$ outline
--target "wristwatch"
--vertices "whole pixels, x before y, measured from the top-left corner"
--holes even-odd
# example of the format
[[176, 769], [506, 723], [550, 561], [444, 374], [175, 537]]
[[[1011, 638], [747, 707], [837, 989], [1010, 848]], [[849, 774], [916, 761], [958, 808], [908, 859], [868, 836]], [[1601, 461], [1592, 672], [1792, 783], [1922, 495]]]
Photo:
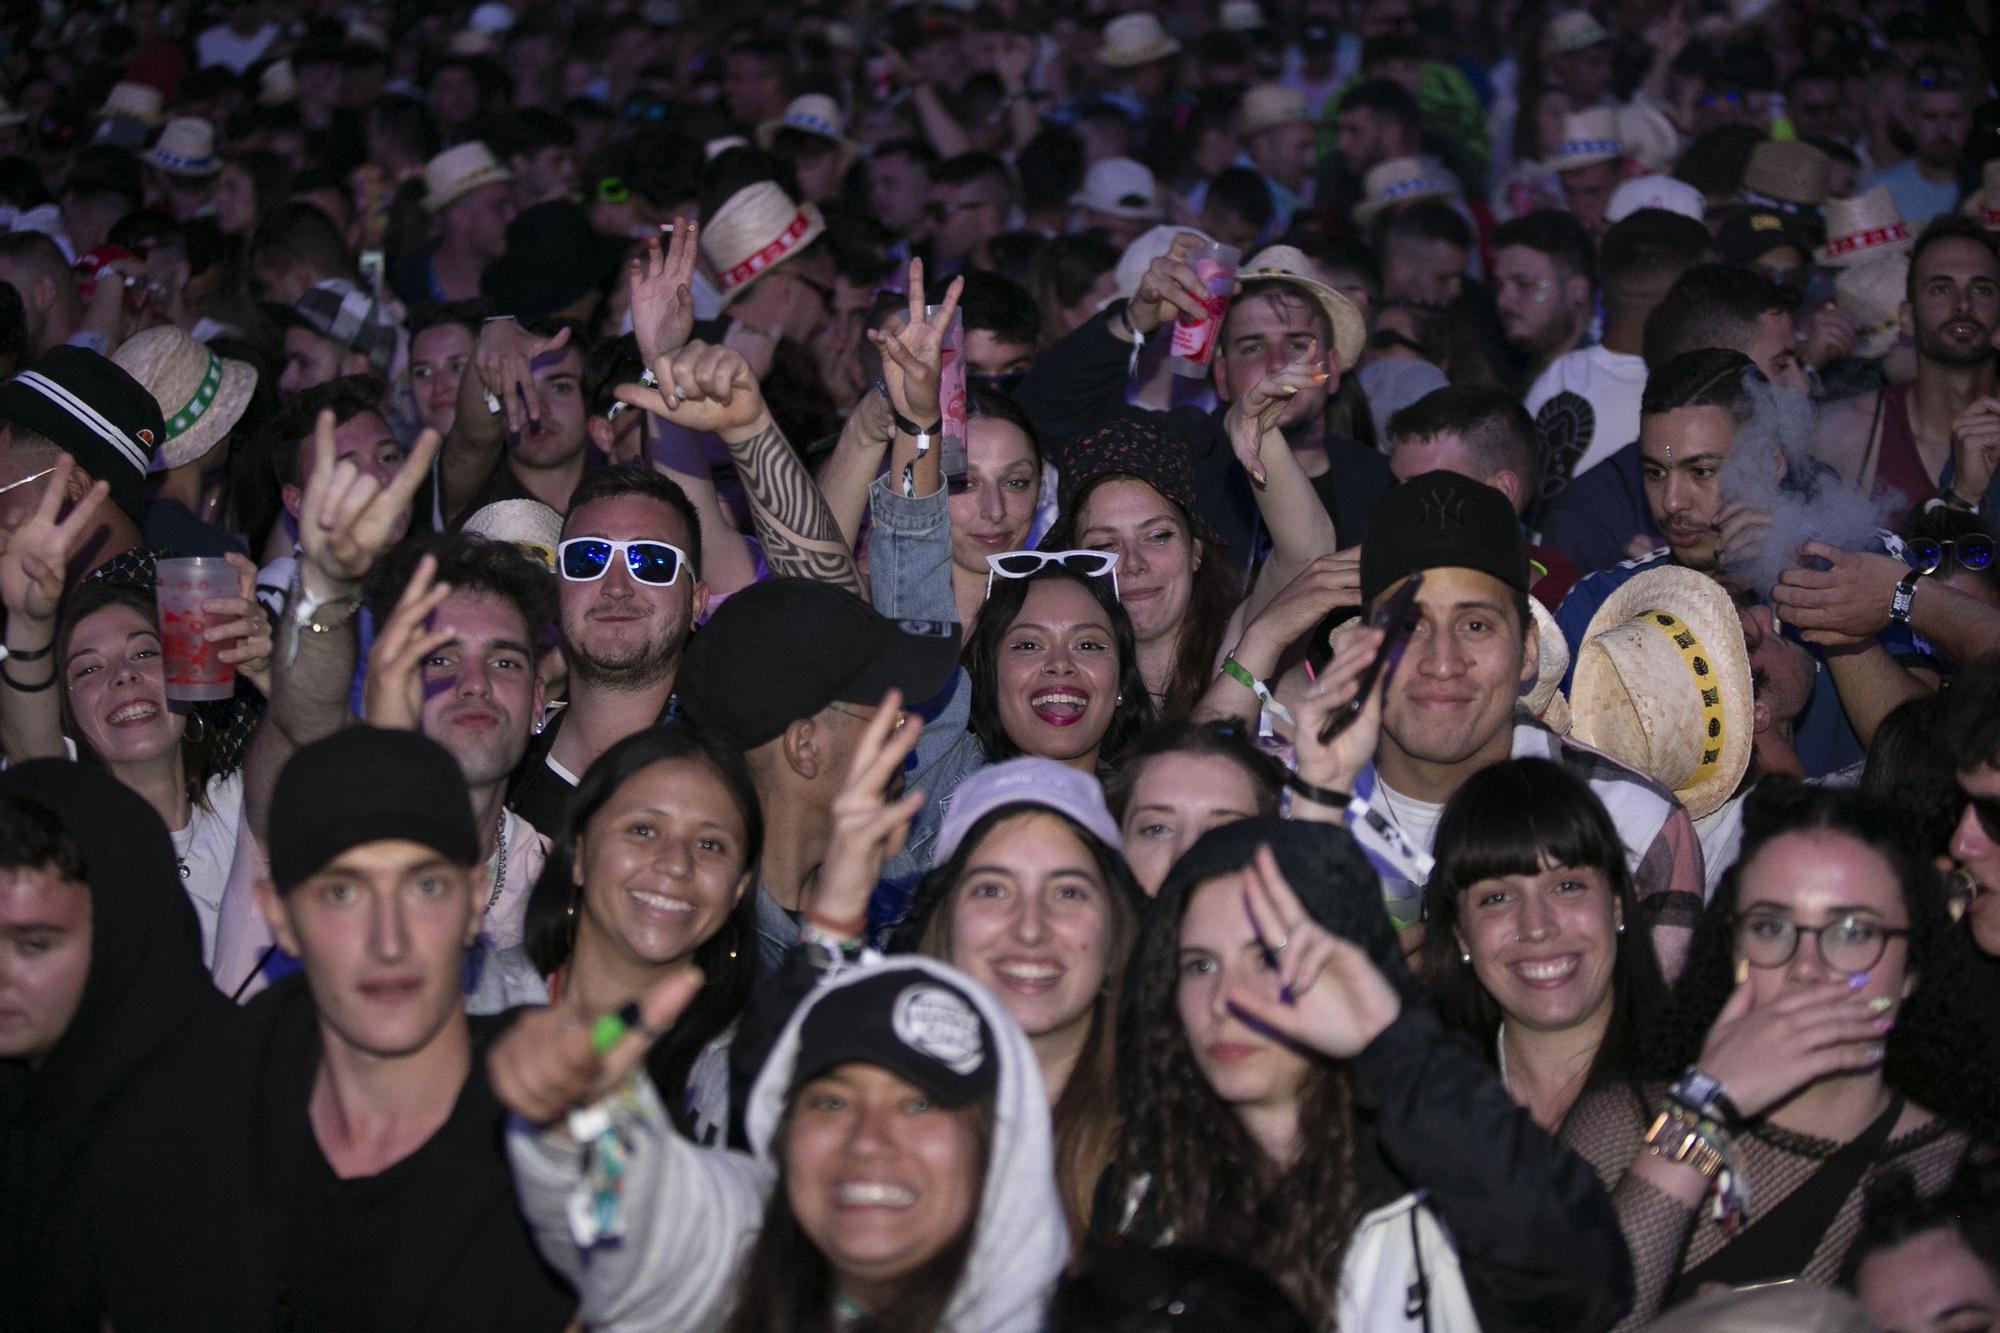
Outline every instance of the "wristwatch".
[[1743, 1118], [1719, 1080], [1697, 1066], [1689, 1066], [1679, 1080], [1668, 1088], [1667, 1096], [1670, 1100], [1698, 1117], [1726, 1126], [1737, 1124]]
[[1915, 593], [1923, 572], [1912, 569], [1900, 579], [1893, 594], [1889, 616], [1890, 622], [1897, 625], [1908, 625]]

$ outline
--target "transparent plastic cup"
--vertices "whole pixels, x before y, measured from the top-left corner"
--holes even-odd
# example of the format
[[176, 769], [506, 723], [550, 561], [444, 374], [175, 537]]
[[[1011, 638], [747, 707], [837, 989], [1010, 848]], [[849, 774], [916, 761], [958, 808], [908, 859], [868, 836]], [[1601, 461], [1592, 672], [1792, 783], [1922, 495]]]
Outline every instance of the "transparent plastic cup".
[[[964, 356], [964, 327], [962, 311], [955, 311], [941, 338], [939, 399], [942, 423], [938, 445], [941, 471], [946, 478], [963, 476], [968, 469], [966, 438], [967, 402], [967, 380]], [[926, 319], [935, 319], [939, 306], [926, 306]]]
[[237, 571], [221, 557], [162, 558], [157, 562], [156, 593], [165, 665], [167, 699], [178, 703], [230, 699], [235, 691], [235, 666], [218, 658], [224, 644], [207, 642], [204, 636], [217, 620], [202, 608], [204, 602], [237, 596]]
[[1197, 378], [1206, 376], [1240, 264], [1240, 251], [1234, 247], [1211, 241], [1190, 253], [1186, 259], [1207, 293], [1207, 318], [1197, 320], [1182, 313], [1174, 323], [1170, 346], [1174, 374]]

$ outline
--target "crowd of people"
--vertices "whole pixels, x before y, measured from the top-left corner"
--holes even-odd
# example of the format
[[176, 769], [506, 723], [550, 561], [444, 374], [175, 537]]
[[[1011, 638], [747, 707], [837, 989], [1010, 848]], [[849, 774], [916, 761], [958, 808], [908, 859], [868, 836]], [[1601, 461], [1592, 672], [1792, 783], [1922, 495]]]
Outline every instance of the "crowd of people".
[[807, 1333], [2000, 1328], [2000, 21], [1968, 0], [1189, 0], [341, 5], [291, 0], [13, 6], [0, 21], [0, 1323], [21, 1330], [631, 1330]]

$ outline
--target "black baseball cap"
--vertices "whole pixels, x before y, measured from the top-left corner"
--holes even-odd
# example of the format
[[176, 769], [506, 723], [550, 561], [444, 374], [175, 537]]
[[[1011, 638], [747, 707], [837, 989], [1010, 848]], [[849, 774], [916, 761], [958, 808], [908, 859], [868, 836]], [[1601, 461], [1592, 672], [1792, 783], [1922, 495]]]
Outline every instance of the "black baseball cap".
[[889, 965], [871, 977], [827, 990], [814, 1004], [800, 1025], [798, 1050], [791, 1081], [792, 1092], [828, 1070], [852, 1062], [887, 1069], [946, 1107], [963, 1106], [993, 1095], [998, 1079], [998, 1060], [991, 1031], [973, 1001], [955, 985], [921, 967]]
[[1439, 470], [1416, 476], [1386, 491], [1371, 508], [1360, 568], [1361, 595], [1367, 604], [1411, 573], [1435, 568], [1462, 567], [1482, 572], [1525, 594], [1530, 585], [1525, 536], [1512, 504], [1502, 492], [1457, 473]]
[[46, 350], [31, 366], [0, 386], [0, 418], [44, 435], [70, 456], [94, 479], [109, 483], [111, 500], [137, 523], [144, 501], [143, 487], [156, 450], [166, 435], [159, 401], [136, 379], [113, 360], [81, 347], [61, 345]]
[[459, 764], [438, 742], [408, 731], [354, 725], [297, 750], [281, 769], [273, 793], [269, 818], [270, 870], [278, 891], [287, 893], [347, 850], [367, 842], [407, 839], [431, 848], [456, 865], [471, 867], [480, 861], [469, 796]]
[[790, 725], [838, 702], [873, 708], [892, 687], [914, 708], [950, 683], [958, 667], [959, 627], [949, 622], [888, 619], [851, 592], [812, 580], [779, 577], [755, 584], [731, 596], [689, 642], [675, 685], [680, 704], [691, 721], [749, 751], [776, 738]]

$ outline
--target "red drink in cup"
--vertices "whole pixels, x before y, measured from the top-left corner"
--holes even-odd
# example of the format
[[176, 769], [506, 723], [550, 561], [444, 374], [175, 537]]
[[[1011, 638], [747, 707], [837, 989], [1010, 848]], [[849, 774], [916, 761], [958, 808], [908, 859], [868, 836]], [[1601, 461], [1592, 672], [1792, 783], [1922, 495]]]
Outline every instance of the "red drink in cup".
[[221, 557], [162, 558], [157, 562], [156, 593], [165, 665], [167, 699], [177, 702], [210, 701], [231, 698], [235, 691], [235, 667], [218, 659], [226, 644], [206, 642], [205, 633], [220, 620], [203, 609], [205, 602], [237, 596], [237, 571]]
[[1207, 317], [1199, 320], [1182, 313], [1174, 323], [1170, 347], [1173, 373], [1194, 378], [1205, 376], [1235, 282], [1241, 253], [1234, 247], [1211, 241], [1190, 253], [1187, 260], [1207, 294]]

